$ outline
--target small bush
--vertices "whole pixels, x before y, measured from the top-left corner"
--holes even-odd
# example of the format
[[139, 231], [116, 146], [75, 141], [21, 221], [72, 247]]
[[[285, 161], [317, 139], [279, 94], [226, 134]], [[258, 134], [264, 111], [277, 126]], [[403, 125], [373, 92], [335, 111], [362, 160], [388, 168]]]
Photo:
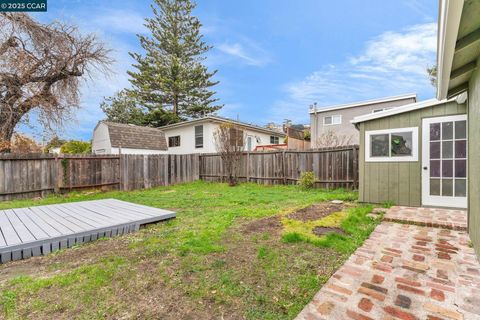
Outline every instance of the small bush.
[[302, 188], [307, 189], [311, 189], [314, 187], [315, 183], [315, 176], [314, 172], [309, 171], [307, 172], [302, 172], [299, 180], [298, 183]]

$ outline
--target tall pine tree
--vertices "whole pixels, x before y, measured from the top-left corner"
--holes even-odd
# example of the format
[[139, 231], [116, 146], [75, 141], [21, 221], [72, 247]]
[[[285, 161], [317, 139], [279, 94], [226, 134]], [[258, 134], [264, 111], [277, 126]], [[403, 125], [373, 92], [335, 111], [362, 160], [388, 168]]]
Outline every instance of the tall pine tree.
[[151, 32], [151, 36], [138, 36], [142, 47], [145, 51], [144, 55], [136, 53], [129, 53], [137, 61], [133, 66], [138, 70], [127, 72], [131, 77], [133, 88], [129, 91], [139, 102], [149, 110], [149, 125], [158, 126], [178, 121], [187, 118], [196, 118], [204, 116], [219, 110], [222, 106], [217, 104], [218, 99], [214, 98], [215, 92], [210, 89], [219, 81], [211, 81], [212, 76], [218, 71], [209, 72], [207, 67], [203, 65], [204, 55], [211, 47], [204, 42], [200, 33], [201, 24], [199, 20], [191, 14], [196, 5], [191, 0], [154, 0], [155, 5], [151, 6], [155, 17], [146, 19], [146, 26]]

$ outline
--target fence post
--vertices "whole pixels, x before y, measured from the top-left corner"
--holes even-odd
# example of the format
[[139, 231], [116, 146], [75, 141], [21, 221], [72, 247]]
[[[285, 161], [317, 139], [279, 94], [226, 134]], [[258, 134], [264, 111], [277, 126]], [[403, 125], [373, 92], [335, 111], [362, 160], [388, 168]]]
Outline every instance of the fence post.
[[55, 161], [54, 159], [55, 167], [55, 176], [54, 189], [54, 193], [58, 194], [60, 191], [60, 169], [59, 165], [60, 165], [58, 156], [55, 156]]
[[282, 151], [282, 170], [283, 180], [283, 184], [286, 185], [287, 183], [286, 171], [285, 156], [285, 151]]
[[250, 152], [247, 152], [247, 156], [246, 159], [247, 163], [246, 168], [246, 181], [247, 183], [250, 182]]
[[357, 146], [354, 145], [352, 148], [353, 148], [353, 189], [358, 189], [358, 175], [359, 171], [358, 162], [358, 151]]

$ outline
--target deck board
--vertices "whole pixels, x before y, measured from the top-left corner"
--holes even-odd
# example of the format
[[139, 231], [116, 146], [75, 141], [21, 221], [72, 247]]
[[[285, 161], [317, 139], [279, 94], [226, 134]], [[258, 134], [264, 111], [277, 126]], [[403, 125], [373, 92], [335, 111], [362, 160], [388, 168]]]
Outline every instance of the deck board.
[[175, 213], [171, 211], [140, 205], [114, 199], [86, 201], [15, 209], [0, 210], [0, 262], [6, 262], [48, 253], [82, 243], [95, 240], [102, 237], [111, 237], [138, 230], [141, 225], [168, 219], [175, 217]]

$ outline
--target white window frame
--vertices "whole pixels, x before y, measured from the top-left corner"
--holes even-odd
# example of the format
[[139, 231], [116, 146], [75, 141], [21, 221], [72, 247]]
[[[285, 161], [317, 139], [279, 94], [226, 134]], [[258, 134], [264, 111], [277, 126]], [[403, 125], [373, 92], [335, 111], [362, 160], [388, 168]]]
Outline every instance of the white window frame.
[[[338, 125], [342, 124], [342, 115], [328, 115], [323, 117], [323, 125], [326, 126]], [[326, 118], [330, 118], [329, 117], [332, 119], [332, 123], [328, 124], [325, 123]], [[334, 120], [335, 116], [336, 117], [339, 119], [339, 122], [335, 123]]]
[[[194, 126], [194, 141], [195, 149], [200, 149], [204, 147], [204, 126], [202, 125], [196, 125], [198, 126]], [[201, 144], [197, 144], [197, 138], [200, 138], [200, 136], [202, 140]], [[197, 133], [197, 127], [201, 127], [201, 133]]]
[[[408, 127], [406, 128], [397, 128], [391, 129], [377, 130], [365, 131], [365, 161], [368, 162], [414, 162], [418, 161], [418, 150], [419, 146], [418, 135], [418, 127]], [[412, 156], [391, 156], [391, 134], [398, 133], [404, 133], [407, 132], [412, 132]], [[389, 134], [389, 156], [385, 157], [371, 157], [370, 153], [371, 151], [371, 136], [379, 134]]]
[[[280, 144], [280, 137], [272, 135], [271, 137], [270, 135], [270, 144], [274, 145], [275, 144]], [[272, 142], [273, 139], [274, 141], [276, 140], [279, 142]]]

